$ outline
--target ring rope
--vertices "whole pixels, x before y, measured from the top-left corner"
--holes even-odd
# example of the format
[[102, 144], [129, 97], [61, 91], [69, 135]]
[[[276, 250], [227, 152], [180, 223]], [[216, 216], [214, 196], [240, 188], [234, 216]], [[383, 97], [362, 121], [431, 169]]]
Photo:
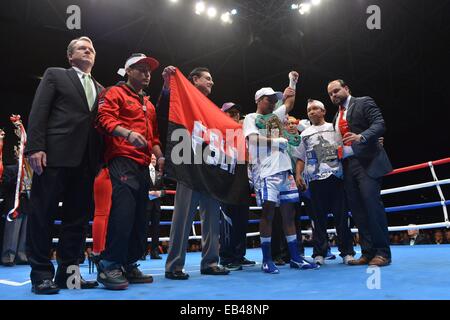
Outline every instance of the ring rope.
[[[428, 167], [430, 170], [434, 181], [383, 190], [381, 191], [381, 195], [391, 194], [420, 189], [432, 187], [436, 187], [441, 201], [400, 206], [385, 208], [386, 213], [408, 211], [442, 206], [444, 215], [444, 222], [418, 225], [412, 226], [400, 226], [388, 227], [388, 231], [403, 231], [413, 229], [429, 229], [445, 227], [450, 229], [450, 224], [448, 216], [447, 207], [450, 203], [450, 200], [446, 200], [442, 191], [441, 185], [445, 185], [450, 184], [450, 179], [439, 180], [434, 169], [434, 166], [450, 163], [450, 157], [443, 159], [397, 169], [386, 175], [388, 176], [423, 169]], [[201, 235], [196, 235], [195, 225], [202, 223], [199, 221], [194, 221], [192, 225], [192, 231], [193, 235], [188, 238], [191, 239], [201, 239]], [[166, 211], [170, 211], [174, 210], [174, 206], [161, 206], [161, 210]], [[247, 237], [259, 236], [259, 232], [254, 232], [252, 233], [247, 233]], [[176, 191], [167, 189], [166, 194], [175, 195]], [[171, 225], [171, 221], [161, 221], [160, 225]], [[263, 209], [260, 207], [250, 207], [249, 209], [254, 211]], [[169, 237], [160, 237], [159, 241], [169, 241]], [[249, 224], [254, 224], [259, 223], [259, 220], [249, 220]], [[311, 234], [312, 230], [304, 230], [301, 234]], [[328, 229], [327, 233], [336, 233], [336, 229]], [[87, 238], [85, 242], [92, 243], [92, 238]], [[301, 220], [309, 220], [309, 217], [301, 217]], [[55, 224], [60, 225], [62, 221], [56, 220]], [[352, 229], [353, 234], [359, 231], [355, 228]], [[54, 243], [58, 242], [58, 238], [53, 238]], [[61, 201], [58, 206], [62, 206]], [[329, 214], [329, 218], [334, 215]]]

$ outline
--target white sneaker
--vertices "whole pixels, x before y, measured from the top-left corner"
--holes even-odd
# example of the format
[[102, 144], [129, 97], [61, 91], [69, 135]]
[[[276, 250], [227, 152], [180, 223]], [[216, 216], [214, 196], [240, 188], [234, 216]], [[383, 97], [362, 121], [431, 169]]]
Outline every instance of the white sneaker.
[[343, 257], [343, 263], [347, 265], [350, 262], [348, 261], [353, 261], [355, 260], [354, 256], [350, 255], [347, 255]]
[[314, 259], [314, 263], [315, 263], [319, 265], [323, 265], [325, 264], [325, 260], [323, 256], [316, 256]]

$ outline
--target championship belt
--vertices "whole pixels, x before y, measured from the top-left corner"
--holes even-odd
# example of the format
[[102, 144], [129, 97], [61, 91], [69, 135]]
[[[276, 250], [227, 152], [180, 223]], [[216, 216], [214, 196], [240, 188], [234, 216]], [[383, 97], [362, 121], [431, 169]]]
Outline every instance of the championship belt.
[[[258, 114], [255, 120], [256, 127], [261, 130], [263, 130], [263, 134], [268, 138], [274, 138], [283, 137], [287, 139], [289, 144], [293, 146], [298, 146], [301, 140], [299, 135], [295, 136], [290, 134], [285, 130], [283, 125], [279, 118], [275, 114], [272, 113], [264, 115]], [[294, 72], [290, 72], [288, 76], [289, 78], [289, 87], [295, 90], [298, 80], [298, 75]]]
[[301, 142], [301, 138], [299, 134], [292, 134], [290, 133], [286, 130], [284, 130], [283, 133], [283, 137], [287, 139], [288, 140], [288, 144], [294, 147], [298, 147], [299, 146]]
[[265, 131], [265, 136], [269, 138], [283, 137], [287, 139], [289, 145], [296, 147], [300, 145], [301, 139], [300, 134], [290, 134], [287, 130], [283, 129], [283, 126], [280, 120], [275, 114], [271, 113], [266, 115], [257, 115], [256, 120], [255, 120], [257, 128]]
[[271, 113], [270, 114], [262, 115], [258, 114], [255, 120], [256, 125], [258, 129], [263, 130], [265, 131], [264, 135], [268, 138], [274, 138], [281, 137], [283, 133], [283, 126], [279, 118], [275, 114]]
[[23, 172], [22, 191], [23, 193], [27, 193], [29, 199], [29, 194], [31, 190], [32, 181], [33, 175], [33, 171], [27, 159], [25, 158], [24, 157], [23, 164]]

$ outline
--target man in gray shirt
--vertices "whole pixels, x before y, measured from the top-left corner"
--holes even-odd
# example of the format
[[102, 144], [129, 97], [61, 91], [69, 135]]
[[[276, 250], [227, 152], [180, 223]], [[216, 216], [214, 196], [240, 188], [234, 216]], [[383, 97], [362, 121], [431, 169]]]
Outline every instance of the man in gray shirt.
[[338, 237], [338, 246], [344, 265], [354, 259], [352, 235], [348, 225], [348, 219], [343, 182], [343, 176], [342, 165], [338, 156], [338, 149], [342, 144], [341, 138], [336, 133], [332, 124], [325, 121], [326, 108], [322, 102], [315, 100], [309, 100], [307, 106], [307, 113], [312, 125], [301, 133], [301, 144], [293, 152], [293, 157], [297, 158], [296, 165], [296, 182], [300, 189], [306, 190], [306, 184], [302, 175], [307, 179], [311, 194], [314, 227], [313, 236], [313, 257], [316, 264], [324, 264], [324, 258], [327, 253], [328, 246], [327, 225], [327, 218], [330, 211], [334, 216]]

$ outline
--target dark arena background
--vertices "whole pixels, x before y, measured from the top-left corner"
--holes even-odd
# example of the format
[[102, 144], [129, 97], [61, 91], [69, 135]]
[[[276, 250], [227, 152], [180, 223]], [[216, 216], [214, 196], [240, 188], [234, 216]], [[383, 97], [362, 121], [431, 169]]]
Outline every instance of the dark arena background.
[[[210, 98], [218, 107], [229, 100], [241, 104], [244, 114], [255, 112], [254, 94], [259, 88], [269, 86], [282, 91], [288, 84], [288, 73], [293, 69], [300, 73], [295, 106], [291, 114], [300, 119], [306, 119], [306, 104], [309, 97], [324, 102], [328, 110], [326, 120], [331, 122], [337, 109], [331, 102], [326, 90], [328, 82], [335, 79], [345, 79], [354, 96], [371, 96], [381, 108], [387, 128], [384, 138], [384, 146], [395, 169], [450, 158], [449, 110], [450, 106], [450, 0], [332, 0], [312, 1], [258, 0], [251, 1], [229, 0], [205, 0], [206, 5], [217, 7], [217, 17], [208, 17], [207, 13], [195, 14], [196, 1], [184, 0], [69, 0], [7, 0], [0, 3], [0, 57], [2, 74], [0, 78], [0, 126], [6, 133], [3, 151], [3, 165], [15, 164], [13, 148], [18, 142], [9, 119], [11, 114], [20, 114], [26, 130], [34, 94], [46, 67], [69, 67], [66, 56], [66, 48], [71, 39], [85, 35], [92, 39], [96, 50], [96, 61], [92, 73], [103, 86], [110, 86], [122, 79], [116, 73], [131, 53], [140, 52], [158, 59], [162, 65], [154, 72], [147, 92], [155, 106], [163, 84], [161, 73], [167, 65], [177, 66], [185, 76], [196, 66], [205, 66], [210, 69], [215, 83]], [[66, 290], [55, 296], [38, 296], [30, 293], [29, 266], [0, 267], [0, 299], [127, 300], [196, 300], [199, 307], [203, 300], [318, 300], [449, 299], [450, 241], [449, 222], [445, 211], [450, 197], [448, 182], [440, 184], [441, 195], [435, 186], [388, 194], [382, 197], [386, 208], [403, 207], [387, 214], [389, 226], [440, 224], [420, 231], [429, 237], [430, 245], [421, 246], [399, 245], [408, 228], [393, 230], [390, 235], [393, 254], [393, 265], [382, 269], [381, 288], [369, 289], [367, 268], [343, 266], [339, 257], [319, 270], [294, 272], [283, 266], [276, 282], [260, 271], [261, 253], [259, 247], [259, 236], [249, 235], [247, 256], [257, 261], [258, 266], [233, 273], [227, 279], [204, 276], [199, 274], [200, 252], [189, 252], [185, 269], [192, 274], [190, 281], [173, 283], [164, 278], [165, 251], [160, 261], [149, 260], [140, 262], [143, 270], [154, 275], [154, 284], [136, 286], [122, 292], [113, 292], [101, 289], [89, 290]], [[450, 178], [450, 164], [438, 164], [433, 167], [437, 178], [432, 177], [429, 167], [384, 177], [383, 190]], [[172, 211], [164, 210], [162, 214], [161, 238], [168, 238]], [[259, 210], [253, 210], [250, 215], [249, 234], [258, 232]], [[80, 266], [83, 277], [94, 280], [97, 275], [88, 273], [88, 259]], [[8, 208], [2, 208], [1, 240]], [[163, 206], [173, 206], [173, 194], [163, 199]], [[435, 232], [443, 233], [442, 245], [435, 244]], [[302, 227], [306, 231], [312, 226], [305, 215]], [[312, 249], [305, 238], [307, 256], [311, 255]], [[176, 184], [167, 180], [167, 188], [173, 190]], [[59, 227], [55, 224], [53, 237], [58, 238]], [[65, 212], [55, 212], [58, 221]], [[229, 12], [228, 16], [221, 21], [222, 12]], [[197, 236], [201, 234], [200, 226], [196, 225]], [[89, 251], [92, 244], [88, 241], [85, 248]], [[332, 246], [332, 252], [337, 254], [337, 248]], [[79, 21], [72, 16], [79, 13]], [[200, 241], [190, 240], [191, 245]]]

